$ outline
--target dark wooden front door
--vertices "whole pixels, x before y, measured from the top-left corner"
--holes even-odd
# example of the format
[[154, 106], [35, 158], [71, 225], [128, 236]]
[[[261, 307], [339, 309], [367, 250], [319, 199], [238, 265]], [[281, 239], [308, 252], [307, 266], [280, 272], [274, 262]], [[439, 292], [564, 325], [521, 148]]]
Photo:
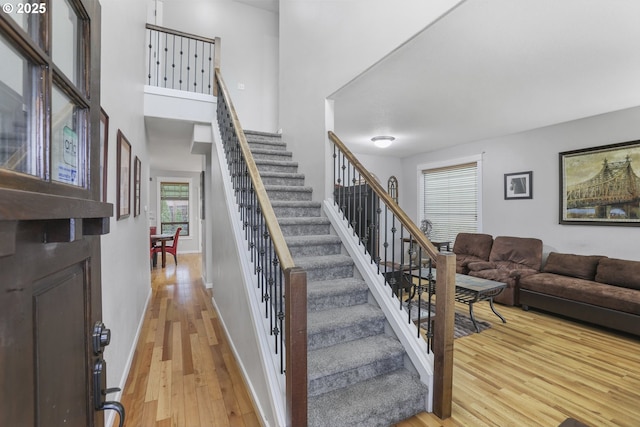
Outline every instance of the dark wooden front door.
[[108, 332], [95, 329], [101, 324], [100, 235], [108, 233], [112, 205], [102, 201], [100, 169], [100, 7], [97, 0], [57, 0], [38, 3], [14, 1], [0, 13], [0, 50], [3, 64], [0, 68], [0, 426], [78, 427], [103, 426], [104, 374], [102, 347], [108, 343]]

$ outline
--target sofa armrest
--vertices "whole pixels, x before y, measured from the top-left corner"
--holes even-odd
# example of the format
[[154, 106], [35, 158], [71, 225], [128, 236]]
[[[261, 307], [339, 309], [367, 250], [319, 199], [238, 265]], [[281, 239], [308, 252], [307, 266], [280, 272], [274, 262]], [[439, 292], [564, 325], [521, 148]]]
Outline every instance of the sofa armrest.
[[518, 280], [524, 277], [526, 277], [540, 272], [537, 270], [526, 267], [522, 268], [513, 269], [510, 273], [510, 277], [518, 279]]
[[470, 262], [467, 266], [468, 267], [470, 271], [477, 271], [490, 269], [494, 269], [496, 268], [496, 264], [492, 262], [488, 261], [478, 261], [474, 262]]

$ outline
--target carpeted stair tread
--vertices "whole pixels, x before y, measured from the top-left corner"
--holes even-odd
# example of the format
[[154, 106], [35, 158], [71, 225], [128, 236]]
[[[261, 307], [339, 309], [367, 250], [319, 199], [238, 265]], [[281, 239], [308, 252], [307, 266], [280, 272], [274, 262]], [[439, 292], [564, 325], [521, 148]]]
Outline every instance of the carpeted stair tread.
[[348, 255], [334, 254], [334, 255], [302, 257], [293, 258], [296, 266], [307, 270], [319, 268], [327, 268], [335, 266], [353, 266], [353, 261]]
[[341, 240], [339, 236], [330, 234], [328, 235], [323, 235], [301, 236], [289, 236], [285, 238], [288, 246], [315, 245], [340, 244]]
[[304, 174], [289, 172], [261, 171], [260, 175], [265, 185], [279, 185], [300, 186], [304, 185], [305, 176]]
[[308, 377], [309, 385], [308, 392], [309, 396], [314, 396], [344, 387], [350, 386], [359, 381], [363, 381], [404, 367], [403, 361], [404, 349], [402, 345], [398, 340], [387, 335], [382, 334], [312, 351], [308, 353]]
[[257, 147], [250, 147], [254, 159], [271, 160], [282, 160], [291, 161], [293, 156], [291, 152], [285, 150], [273, 149]]
[[275, 185], [264, 185], [266, 192], [276, 192], [299, 193], [312, 193], [313, 189], [311, 188], [313, 187], [305, 186]]
[[416, 377], [411, 375], [405, 368], [344, 388], [309, 398], [308, 409], [308, 427], [381, 427], [395, 424], [425, 410], [427, 388]]
[[368, 299], [368, 286], [364, 280], [352, 277], [336, 279], [308, 282], [307, 287], [307, 308], [308, 312], [358, 305], [367, 303]]
[[368, 304], [356, 305], [358, 306], [342, 307], [333, 309], [311, 312], [307, 313], [307, 318], [308, 326], [307, 330], [308, 342], [308, 350], [314, 350], [345, 342], [380, 334], [384, 332], [385, 317], [380, 309]]

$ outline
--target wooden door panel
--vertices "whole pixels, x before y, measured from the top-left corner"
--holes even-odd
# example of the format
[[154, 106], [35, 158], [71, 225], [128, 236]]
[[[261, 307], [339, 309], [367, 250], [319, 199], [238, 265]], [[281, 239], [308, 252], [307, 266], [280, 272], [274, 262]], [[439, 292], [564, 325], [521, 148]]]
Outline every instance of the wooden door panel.
[[88, 332], [85, 328], [85, 297], [87, 286], [84, 261], [37, 282], [34, 286], [35, 293], [33, 297], [34, 321], [35, 325], [34, 354], [37, 399], [36, 418], [38, 426], [51, 425], [90, 425], [89, 409], [85, 399], [87, 391], [87, 358], [85, 353]]
[[0, 257], [0, 357], [0, 425], [52, 427], [57, 426], [103, 426], [103, 413], [94, 411], [91, 371], [95, 357], [91, 348], [91, 325], [101, 318], [100, 292], [91, 291], [100, 281], [100, 260], [99, 237], [86, 236], [71, 242], [43, 243], [47, 235], [51, 235], [51, 224], [46, 221], [19, 221], [15, 236], [15, 249], [12, 255]]

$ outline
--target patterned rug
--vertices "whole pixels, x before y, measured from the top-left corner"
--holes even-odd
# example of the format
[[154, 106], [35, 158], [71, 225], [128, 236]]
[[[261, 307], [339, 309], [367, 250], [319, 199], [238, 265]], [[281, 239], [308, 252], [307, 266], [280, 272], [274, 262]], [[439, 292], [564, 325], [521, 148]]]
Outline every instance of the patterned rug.
[[[460, 338], [471, 334], [476, 333], [473, 323], [468, 315], [455, 311], [454, 338]], [[411, 319], [415, 321], [418, 319], [418, 301], [410, 301], [411, 309]], [[491, 328], [491, 324], [485, 321], [478, 320], [476, 316], [476, 322], [481, 333], [484, 330]], [[420, 313], [424, 327], [426, 327], [427, 310], [424, 307], [424, 303], [423, 301]], [[435, 311], [432, 311], [432, 318], [435, 318]], [[432, 310], [435, 310], [435, 306], [432, 306]], [[406, 309], [406, 302], [405, 307]]]

